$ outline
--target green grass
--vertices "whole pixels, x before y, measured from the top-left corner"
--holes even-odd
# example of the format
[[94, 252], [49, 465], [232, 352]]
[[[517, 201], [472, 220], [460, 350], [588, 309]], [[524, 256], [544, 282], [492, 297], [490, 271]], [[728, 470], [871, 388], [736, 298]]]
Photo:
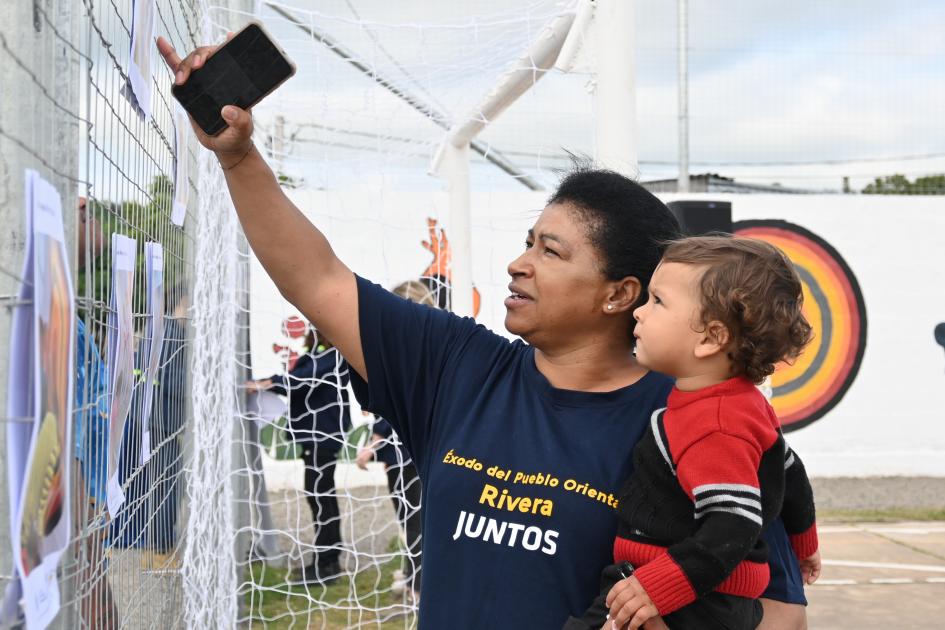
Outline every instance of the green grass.
[[897, 508], [856, 510], [850, 509], [826, 509], [817, 511], [817, 518], [819, 522], [886, 522], [909, 521], [945, 521], [945, 508], [939, 507], [921, 507], [917, 508], [895, 507]]
[[[403, 608], [397, 617], [394, 610], [377, 610], [396, 605], [404, 605], [403, 597], [392, 595], [389, 590], [394, 570], [401, 568], [401, 557], [398, 556], [379, 566], [366, 567], [354, 576], [345, 575], [329, 586], [291, 586], [286, 583], [288, 570], [270, 568], [259, 562], [251, 564], [251, 583], [242, 595], [250, 612], [252, 627], [270, 630], [305, 629], [342, 630], [348, 628], [373, 628], [383, 630], [404, 630], [415, 628], [415, 615]], [[378, 614], [389, 619], [382, 621], [378, 619]], [[396, 539], [392, 544], [393, 549], [397, 548]]]
[[[381, 565], [366, 567], [354, 576], [344, 576], [329, 586], [289, 586], [286, 581], [288, 570], [270, 568], [261, 563], [251, 564], [251, 583], [244, 586], [243, 595], [254, 628], [265, 628], [269, 630], [300, 629], [339, 630], [362, 627], [383, 630], [406, 630], [415, 628], [415, 615], [402, 615], [380, 622], [374, 610], [404, 603], [403, 599], [389, 592], [393, 571], [401, 567], [401, 557], [396, 557]], [[886, 522], [909, 521], [945, 521], [945, 508], [890, 508], [862, 510], [842, 509], [818, 509], [818, 522]], [[389, 550], [398, 550], [398, 540], [394, 539]], [[392, 611], [382, 611], [382, 615], [392, 616]]]
[[274, 456], [276, 460], [297, 459], [301, 457], [301, 449], [297, 446], [289, 442], [285, 428], [287, 423], [285, 417], [277, 419], [273, 424], [268, 423], [263, 426], [260, 432], [260, 442], [266, 452]]
[[[260, 443], [266, 452], [278, 460], [298, 459], [302, 457], [301, 447], [292, 443], [288, 431], [286, 430], [287, 420], [283, 416], [273, 423], [268, 423], [260, 430]], [[339, 461], [353, 461], [356, 457], [359, 447], [367, 443], [370, 436], [370, 424], [364, 424], [353, 428], [346, 436], [346, 444], [339, 454]]]

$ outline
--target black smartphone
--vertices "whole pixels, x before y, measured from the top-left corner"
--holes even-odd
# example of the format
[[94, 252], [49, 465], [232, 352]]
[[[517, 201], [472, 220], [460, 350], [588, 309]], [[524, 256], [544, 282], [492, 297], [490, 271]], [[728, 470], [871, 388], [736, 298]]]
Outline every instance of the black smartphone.
[[204, 65], [192, 72], [185, 83], [172, 86], [172, 93], [203, 131], [209, 135], [217, 135], [228, 126], [219, 112], [226, 105], [233, 105], [245, 109], [253, 106], [295, 73], [295, 66], [272, 40], [258, 23], [252, 22], [205, 60]]

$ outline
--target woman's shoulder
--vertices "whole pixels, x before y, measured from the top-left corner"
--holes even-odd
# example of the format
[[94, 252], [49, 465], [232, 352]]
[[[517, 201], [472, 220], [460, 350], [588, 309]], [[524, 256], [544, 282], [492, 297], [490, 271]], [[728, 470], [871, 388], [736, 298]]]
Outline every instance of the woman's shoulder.
[[460, 317], [450, 313], [444, 314], [451, 318], [455, 333], [452, 345], [449, 349], [448, 361], [454, 364], [459, 372], [468, 375], [476, 374], [485, 379], [499, 376], [509, 377], [517, 370], [526, 367], [526, 356], [530, 356], [531, 347], [518, 340], [514, 340], [500, 334], [469, 317]]
[[668, 397], [675, 384], [675, 380], [674, 378], [661, 373], [651, 371], [643, 378], [646, 379], [647, 386], [652, 388], [661, 395], [664, 400]]
[[666, 407], [670, 394], [673, 390], [675, 383], [675, 379], [659, 372], [649, 371], [635, 383], [626, 389], [624, 394], [628, 403], [632, 403], [632, 407], [642, 414], [649, 418], [652, 413]]
[[512, 346], [512, 341], [477, 322], [474, 318], [455, 314], [447, 310], [413, 302], [399, 297], [375, 283], [360, 276], [356, 276], [362, 308], [373, 310], [386, 320], [404, 317], [414, 317], [426, 320], [430, 325], [426, 327], [431, 334], [442, 334], [447, 331], [453, 336], [468, 338], [470, 342], [479, 345], [506, 348]]

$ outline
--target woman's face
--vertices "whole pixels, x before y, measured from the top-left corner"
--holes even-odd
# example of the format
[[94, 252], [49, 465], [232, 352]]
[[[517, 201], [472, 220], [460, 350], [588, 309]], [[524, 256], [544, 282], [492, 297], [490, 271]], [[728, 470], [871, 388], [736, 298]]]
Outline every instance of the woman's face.
[[570, 341], [583, 333], [593, 333], [603, 319], [602, 314], [610, 285], [603, 274], [599, 253], [589, 240], [580, 215], [566, 204], [553, 204], [546, 207], [527, 236], [524, 252], [507, 267], [512, 280], [509, 286], [510, 296], [504, 301], [507, 311], [505, 323], [507, 329], [536, 347], [548, 349]]

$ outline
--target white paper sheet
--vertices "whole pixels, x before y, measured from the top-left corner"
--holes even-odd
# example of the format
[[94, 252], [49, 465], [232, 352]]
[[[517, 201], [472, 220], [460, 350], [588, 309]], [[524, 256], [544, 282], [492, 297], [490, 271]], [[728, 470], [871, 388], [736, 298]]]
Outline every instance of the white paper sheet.
[[[34, 310], [33, 306], [32, 221], [32, 193], [35, 171], [26, 171], [25, 184], [25, 212], [26, 222], [23, 271], [21, 277], [24, 282], [19, 286], [18, 299], [19, 304], [13, 312], [11, 325], [8, 370], [8, 396], [6, 410], [8, 420], [6, 429], [9, 514], [9, 528], [12, 546], [11, 557], [17, 558], [19, 546], [19, 533], [17, 515], [33, 427], [34, 409], [31, 383], [34, 376], [33, 333]], [[0, 626], [6, 627], [14, 625], [20, 617], [19, 601], [23, 595], [18, 574], [15, 570], [13, 577], [8, 585], [0, 613]]]
[[107, 470], [108, 475], [106, 498], [109, 514], [114, 518], [125, 498], [120, 485], [118, 465], [124, 427], [131, 405], [134, 381], [133, 310], [132, 302], [136, 251], [136, 240], [116, 233], [112, 235], [111, 253], [112, 259], [112, 281], [111, 312], [109, 318], [108, 356], [107, 363], [110, 402], [109, 439]]
[[245, 416], [253, 419], [259, 424], [271, 424], [285, 415], [287, 409], [285, 400], [281, 397], [271, 392], [265, 391], [251, 392], [247, 394]]
[[[26, 626], [32, 628], [44, 628], [55, 618], [60, 606], [57, 572], [60, 557], [68, 545], [71, 528], [70, 470], [73, 453], [71, 434], [75, 321], [73, 291], [64, 242], [61, 199], [55, 188], [36, 173], [29, 170], [26, 174], [27, 222], [31, 239], [25, 278], [32, 281], [32, 307], [14, 317], [14, 338], [11, 344], [11, 398], [7, 406], [12, 418], [32, 418], [32, 422], [13, 422], [8, 429], [8, 448], [19, 452], [8, 452], [11, 489], [11, 504], [16, 506], [10, 528]], [[12, 605], [9, 598], [4, 603], [4, 614]]]
[[147, 462], [151, 456], [151, 442], [150, 423], [154, 391], [164, 339], [164, 306], [163, 248], [160, 243], [148, 242], [145, 246], [145, 259], [147, 288], [148, 336], [147, 362], [145, 366], [141, 410], [142, 439], [141, 444], [141, 462]]
[[151, 96], [152, 76], [151, 72], [152, 54], [155, 49], [154, 22], [155, 10], [155, 0], [134, 0], [132, 11], [133, 15], [130, 57], [128, 68], [128, 85], [125, 86], [124, 93], [142, 120], [146, 120], [151, 114]]
[[189, 155], [189, 142], [191, 125], [187, 114], [179, 105], [175, 103], [174, 112], [175, 140], [175, 164], [174, 197], [171, 216], [171, 222], [178, 226], [183, 226], [190, 194], [190, 186], [188, 177]]

